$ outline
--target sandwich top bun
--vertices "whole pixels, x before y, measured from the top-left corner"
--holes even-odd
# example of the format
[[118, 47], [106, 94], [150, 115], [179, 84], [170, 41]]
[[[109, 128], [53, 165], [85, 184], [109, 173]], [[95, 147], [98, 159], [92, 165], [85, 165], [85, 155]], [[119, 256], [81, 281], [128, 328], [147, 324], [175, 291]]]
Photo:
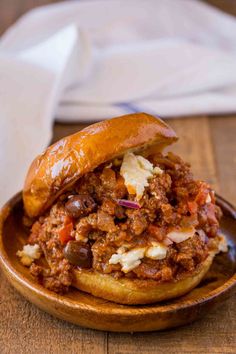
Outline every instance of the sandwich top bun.
[[161, 120], [145, 113], [138, 113], [123, 116], [94, 124], [70, 136], [63, 138], [48, 148], [32, 162], [27, 175], [23, 191], [23, 200], [26, 213], [31, 217], [36, 217], [43, 213], [47, 208], [51, 206], [55, 199], [87, 172], [91, 171], [101, 164], [114, 158], [122, 155], [128, 151], [141, 151], [153, 148], [160, 151], [166, 146], [177, 140], [177, 136], [173, 130]]
[[[67, 291], [71, 285], [81, 290], [110, 301], [123, 304], [146, 304], [174, 298], [185, 294], [198, 285], [210, 267], [215, 255], [219, 252], [220, 238], [218, 234], [220, 213], [215, 206], [214, 192], [205, 182], [194, 180], [188, 165], [177, 156], [170, 153], [165, 156], [157, 153], [177, 139], [175, 132], [161, 120], [144, 113], [138, 113], [107, 120], [90, 126], [75, 134], [62, 139], [50, 147], [33, 161], [26, 178], [23, 194], [25, 210], [29, 217], [36, 217], [29, 239], [29, 243], [17, 254], [24, 265], [24, 257], [28, 256], [31, 273], [47, 288], [59, 293]], [[38, 255], [45, 258], [51, 271], [42, 276], [42, 267], [37, 264], [38, 254], [32, 254], [41, 248], [42, 254]], [[155, 173], [147, 183], [149, 163]], [[121, 165], [109, 164], [117, 157], [122, 157]], [[135, 188], [136, 201], [129, 197], [133, 194]], [[117, 209], [121, 204], [130, 210]], [[144, 164], [145, 179], [140, 171]], [[69, 190], [72, 195], [60, 195]], [[120, 175], [123, 177], [122, 184], [118, 183]], [[102, 164], [101, 168], [87, 175], [95, 169]], [[144, 195], [139, 191], [145, 186]], [[122, 193], [122, 186], [128, 187]], [[44, 217], [37, 218], [46, 211]], [[142, 157], [128, 152], [134, 152]]]

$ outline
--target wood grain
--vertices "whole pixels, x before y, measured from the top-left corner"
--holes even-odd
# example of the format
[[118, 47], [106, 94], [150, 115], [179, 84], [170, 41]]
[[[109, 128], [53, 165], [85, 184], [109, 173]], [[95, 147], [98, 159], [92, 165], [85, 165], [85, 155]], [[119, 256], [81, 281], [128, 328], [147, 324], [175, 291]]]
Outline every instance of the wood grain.
[[[166, 353], [171, 354], [190, 353], [235, 353], [236, 341], [236, 320], [235, 297], [226, 302], [220, 309], [209, 314], [206, 318], [190, 325], [174, 330], [156, 333], [136, 334], [114, 334], [83, 329], [56, 319], [49, 315], [42, 312], [18, 295], [8, 283], [2, 273], [0, 274], [0, 352], [4, 354], [51, 353], [74, 353], [78, 354], [103, 353], [117, 354], [148, 353]], [[194, 171], [198, 176], [211, 181], [220, 193], [236, 205], [235, 181], [236, 177], [236, 116], [221, 116], [219, 117], [201, 117], [178, 119], [169, 122], [181, 137], [180, 141], [176, 146], [176, 152], [180, 153], [193, 164]], [[0, 34], [22, 14], [29, 9], [41, 4], [56, 2], [51, 0], [0, 0]], [[80, 129], [83, 125], [54, 124], [54, 140]], [[215, 5], [227, 12], [236, 15], [236, 0], [208, 0], [208, 3]]]
[[217, 191], [218, 187], [218, 181], [214, 159], [213, 148], [211, 139], [209, 139], [210, 133], [210, 129], [208, 117], [201, 117], [188, 117], [181, 119], [166, 120], [174, 129], [179, 137], [179, 141], [171, 147], [171, 151], [172, 150], [181, 156], [187, 161], [191, 163], [193, 172], [197, 178], [205, 180], [213, 186]]
[[236, 182], [236, 121], [235, 116], [227, 117], [221, 117], [212, 117], [212, 119], [209, 119], [211, 138], [214, 154], [215, 164], [217, 171], [219, 186], [220, 193], [231, 201], [236, 206], [236, 195], [235, 191], [236, 187], [235, 180]]

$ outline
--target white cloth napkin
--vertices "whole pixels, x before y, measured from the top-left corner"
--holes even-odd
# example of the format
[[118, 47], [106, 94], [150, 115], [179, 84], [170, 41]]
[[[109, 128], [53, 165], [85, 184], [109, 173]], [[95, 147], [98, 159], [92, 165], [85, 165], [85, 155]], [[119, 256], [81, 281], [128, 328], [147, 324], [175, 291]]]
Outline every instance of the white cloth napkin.
[[0, 160], [1, 166], [0, 189], [0, 203], [4, 201], [17, 190], [21, 189], [26, 171], [33, 158], [45, 148], [51, 139], [52, 123], [55, 117], [59, 120], [68, 121], [92, 121], [136, 111], [144, 111], [166, 117], [192, 114], [236, 112], [236, 19], [198, 1], [192, 0], [125, 0], [105, 1], [93, 1], [65, 2], [34, 9], [19, 20], [0, 38]]

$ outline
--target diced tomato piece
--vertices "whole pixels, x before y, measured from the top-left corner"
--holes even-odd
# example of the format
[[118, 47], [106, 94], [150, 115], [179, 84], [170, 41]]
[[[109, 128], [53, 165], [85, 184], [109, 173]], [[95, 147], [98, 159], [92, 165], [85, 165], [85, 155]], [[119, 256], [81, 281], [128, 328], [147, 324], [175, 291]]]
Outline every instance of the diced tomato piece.
[[72, 223], [65, 224], [63, 228], [59, 231], [59, 238], [62, 244], [64, 244], [73, 239], [71, 236], [71, 233], [73, 229], [73, 223], [71, 222]]
[[195, 214], [197, 212], [198, 208], [198, 206], [196, 202], [194, 201], [191, 201], [187, 202], [187, 203], [189, 211], [191, 214]]
[[204, 205], [206, 201], [207, 196], [209, 192], [209, 189], [205, 183], [202, 183], [200, 187], [200, 189], [195, 199], [195, 202], [199, 205]]
[[64, 225], [68, 225], [67, 224], [73, 223], [73, 220], [70, 216], [66, 215], [64, 219]]

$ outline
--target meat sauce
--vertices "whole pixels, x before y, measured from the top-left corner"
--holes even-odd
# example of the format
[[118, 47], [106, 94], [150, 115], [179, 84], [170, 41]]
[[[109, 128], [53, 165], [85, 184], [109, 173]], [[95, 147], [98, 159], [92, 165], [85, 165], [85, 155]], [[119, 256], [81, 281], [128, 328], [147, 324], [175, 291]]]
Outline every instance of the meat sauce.
[[[28, 243], [39, 245], [48, 265], [48, 268], [35, 260], [30, 267], [31, 272], [46, 288], [62, 293], [68, 290], [73, 280], [73, 268], [79, 267], [93, 270], [114, 276], [116, 278], [125, 277], [137, 279], [151, 279], [161, 282], [178, 279], [193, 271], [207, 256], [210, 248], [214, 246], [214, 240], [219, 229], [220, 209], [215, 204], [214, 193], [206, 183], [193, 179], [189, 165], [172, 153], [165, 155], [159, 154], [149, 157], [149, 161], [161, 169], [164, 173], [155, 175], [151, 178], [140, 201], [138, 209], [132, 209], [119, 205], [118, 199], [135, 200], [135, 196], [128, 193], [124, 180], [120, 173], [120, 161], [100, 166], [84, 176], [52, 206], [50, 210], [33, 223]], [[196, 231], [193, 237], [179, 243], [169, 243], [165, 259], [157, 260], [143, 257], [139, 265], [130, 271], [124, 273], [120, 264], [111, 264], [109, 261], [119, 248], [125, 245], [130, 249], [149, 246], [154, 242], [165, 243], [169, 230], [193, 227]], [[82, 255], [82, 259], [75, 260], [77, 255]]]

